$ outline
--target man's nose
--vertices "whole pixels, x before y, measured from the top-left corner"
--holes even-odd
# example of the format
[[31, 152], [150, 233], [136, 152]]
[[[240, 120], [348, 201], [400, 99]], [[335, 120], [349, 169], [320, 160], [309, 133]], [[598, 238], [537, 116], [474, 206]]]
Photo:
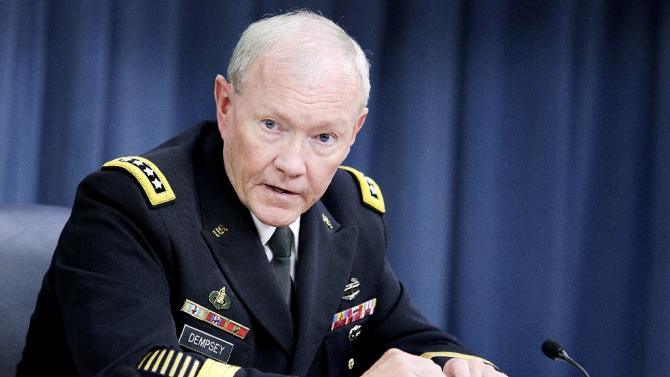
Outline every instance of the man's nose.
[[306, 170], [306, 158], [304, 155], [304, 144], [295, 138], [291, 138], [282, 145], [278, 154], [274, 161], [275, 167], [288, 177], [296, 177], [305, 174]]

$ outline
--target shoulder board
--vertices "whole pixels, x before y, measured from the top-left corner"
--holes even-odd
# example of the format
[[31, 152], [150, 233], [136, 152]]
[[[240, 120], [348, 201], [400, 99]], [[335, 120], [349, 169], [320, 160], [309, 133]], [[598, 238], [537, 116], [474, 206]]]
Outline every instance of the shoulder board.
[[363, 203], [382, 214], [385, 213], [385, 206], [382, 193], [380, 188], [374, 180], [366, 176], [361, 172], [351, 167], [345, 166], [340, 166], [339, 168], [352, 174], [358, 181]]
[[156, 207], [174, 201], [176, 197], [171, 187], [166, 178], [156, 165], [147, 159], [137, 156], [129, 156], [119, 158], [106, 162], [102, 168], [119, 168], [125, 170], [134, 176], [144, 191], [152, 207]]

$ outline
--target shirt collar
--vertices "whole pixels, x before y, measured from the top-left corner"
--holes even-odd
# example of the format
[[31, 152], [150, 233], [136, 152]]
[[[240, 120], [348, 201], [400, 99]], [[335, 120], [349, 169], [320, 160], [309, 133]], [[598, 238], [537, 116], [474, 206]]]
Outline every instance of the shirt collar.
[[[258, 233], [260, 240], [263, 245], [265, 246], [274, 233], [276, 227], [268, 225], [263, 223], [250, 211], [253, 221]], [[293, 223], [289, 224], [289, 228], [290, 228], [292, 232], [294, 249], [297, 250], [297, 239], [299, 234], [300, 226], [300, 220], [301, 216], [299, 216]]]

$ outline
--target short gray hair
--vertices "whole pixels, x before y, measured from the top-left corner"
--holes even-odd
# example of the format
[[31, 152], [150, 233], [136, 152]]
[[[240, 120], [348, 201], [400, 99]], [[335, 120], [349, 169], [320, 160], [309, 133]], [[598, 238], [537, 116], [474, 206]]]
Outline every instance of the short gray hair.
[[326, 38], [330, 45], [340, 50], [352, 59], [353, 66], [360, 78], [363, 91], [363, 106], [367, 106], [370, 89], [369, 69], [370, 65], [365, 54], [357, 42], [340, 27], [332, 21], [308, 10], [303, 9], [262, 19], [249, 25], [240, 38], [233, 52], [227, 71], [228, 79], [238, 88], [242, 87], [249, 68], [255, 59], [278, 42], [286, 39], [309, 26], [318, 28], [320, 40]]

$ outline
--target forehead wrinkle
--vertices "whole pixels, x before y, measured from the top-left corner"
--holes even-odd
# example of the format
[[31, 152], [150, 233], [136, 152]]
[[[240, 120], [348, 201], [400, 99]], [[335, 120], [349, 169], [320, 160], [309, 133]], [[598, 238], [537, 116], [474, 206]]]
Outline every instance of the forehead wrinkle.
[[[340, 74], [335, 71], [329, 71], [316, 79], [305, 79], [288, 74], [275, 74], [284, 71], [273, 62], [268, 64], [259, 64], [250, 76], [254, 78], [247, 84], [256, 88], [257, 94], [251, 99], [258, 105], [256, 116], [282, 116], [286, 121], [306, 123], [310, 125], [348, 123], [347, 116], [354, 116], [360, 105], [359, 92], [355, 82], [349, 76]], [[323, 81], [330, 85], [322, 85]]]
[[326, 86], [297, 84], [286, 82], [275, 82], [266, 88], [271, 92], [276, 91], [284, 94], [275, 96], [281, 100], [287, 99], [295, 99], [299, 104], [320, 107], [321, 105], [331, 107], [333, 106], [344, 109], [348, 108], [346, 98], [356, 92], [345, 86], [335, 84]]
[[[362, 95], [362, 84], [355, 67], [349, 57], [344, 55], [341, 50], [335, 49], [326, 45], [314, 44], [315, 40], [309, 40], [299, 44], [294, 41], [287, 41], [274, 45], [262, 54], [254, 63], [256, 71], [260, 74], [260, 78], [284, 87], [294, 92], [300, 89], [306, 89], [310, 97], [323, 93], [332, 94], [336, 97], [342, 97], [342, 94]], [[323, 85], [324, 81], [329, 85]], [[332, 87], [332, 93], [328, 90]]]

